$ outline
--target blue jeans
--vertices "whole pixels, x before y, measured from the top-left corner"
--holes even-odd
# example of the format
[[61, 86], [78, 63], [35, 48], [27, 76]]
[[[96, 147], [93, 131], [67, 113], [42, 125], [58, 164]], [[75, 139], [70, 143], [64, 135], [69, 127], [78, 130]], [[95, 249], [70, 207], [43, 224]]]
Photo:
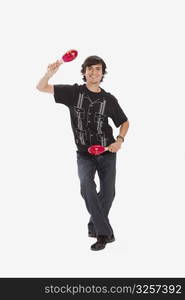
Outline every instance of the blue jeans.
[[[113, 234], [113, 230], [110, 224], [108, 217], [109, 211], [111, 207], [113, 200], [115, 196], [115, 189], [116, 167], [116, 153], [107, 152], [103, 154], [95, 156], [91, 155], [87, 155], [77, 152], [77, 157], [78, 173], [80, 181], [81, 190], [81, 194], [85, 201], [86, 207], [90, 215], [90, 219], [88, 225], [88, 231], [91, 233], [96, 234], [96, 236], [103, 235], [109, 237]], [[99, 177], [100, 183], [100, 190], [97, 194], [96, 185], [94, 180], [96, 171]]]

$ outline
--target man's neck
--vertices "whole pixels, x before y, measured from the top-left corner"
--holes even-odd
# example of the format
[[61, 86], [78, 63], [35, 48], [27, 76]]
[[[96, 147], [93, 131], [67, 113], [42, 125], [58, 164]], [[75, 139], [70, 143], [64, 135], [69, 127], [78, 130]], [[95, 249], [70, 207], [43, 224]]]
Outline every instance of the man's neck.
[[86, 83], [86, 87], [91, 91], [97, 93], [101, 92], [101, 87], [100, 89], [99, 84], [92, 84]]

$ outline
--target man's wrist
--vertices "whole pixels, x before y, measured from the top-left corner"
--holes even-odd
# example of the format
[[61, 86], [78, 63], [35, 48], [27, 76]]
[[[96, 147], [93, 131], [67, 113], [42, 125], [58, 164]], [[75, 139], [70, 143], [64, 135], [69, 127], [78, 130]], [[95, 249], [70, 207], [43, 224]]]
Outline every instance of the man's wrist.
[[124, 137], [120, 135], [119, 135], [116, 137], [118, 142], [123, 143], [124, 141]]
[[48, 74], [49, 73], [45, 73], [44, 77], [48, 79], [49, 79], [53, 76]]

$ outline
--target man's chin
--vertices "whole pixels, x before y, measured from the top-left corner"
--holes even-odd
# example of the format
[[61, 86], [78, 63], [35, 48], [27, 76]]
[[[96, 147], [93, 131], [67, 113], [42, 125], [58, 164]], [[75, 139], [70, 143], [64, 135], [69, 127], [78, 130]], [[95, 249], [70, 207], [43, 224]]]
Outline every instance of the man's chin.
[[99, 81], [95, 79], [96, 80], [89, 80], [89, 83], [92, 84], [99, 84], [101, 82]]

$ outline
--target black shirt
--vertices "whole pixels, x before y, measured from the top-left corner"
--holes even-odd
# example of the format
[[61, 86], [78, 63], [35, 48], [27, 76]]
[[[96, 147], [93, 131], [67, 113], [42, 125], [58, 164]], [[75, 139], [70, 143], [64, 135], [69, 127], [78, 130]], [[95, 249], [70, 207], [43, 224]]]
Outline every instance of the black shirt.
[[91, 91], [87, 88], [85, 84], [83, 85], [73, 84], [75, 85], [54, 85], [54, 97], [56, 102], [66, 105], [70, 109], [71, 124], [74, 136], [75, 142], [77, 146], [79, 152], [87, 152], [88, 147], [95, 144], [99, 144], [103, 146], [107, 146], [114, 142], [113, 131], [111, 126], [109, 125], [108, 120], [109, 116], [112, 119], [116, 127], [118, 127], [123, 123], [127, 121], [127, 117], [123, 111], [118, 103], [117, 99], [111, 94], [107, 92], [101, 88], [101, 92], [97, 93]]

